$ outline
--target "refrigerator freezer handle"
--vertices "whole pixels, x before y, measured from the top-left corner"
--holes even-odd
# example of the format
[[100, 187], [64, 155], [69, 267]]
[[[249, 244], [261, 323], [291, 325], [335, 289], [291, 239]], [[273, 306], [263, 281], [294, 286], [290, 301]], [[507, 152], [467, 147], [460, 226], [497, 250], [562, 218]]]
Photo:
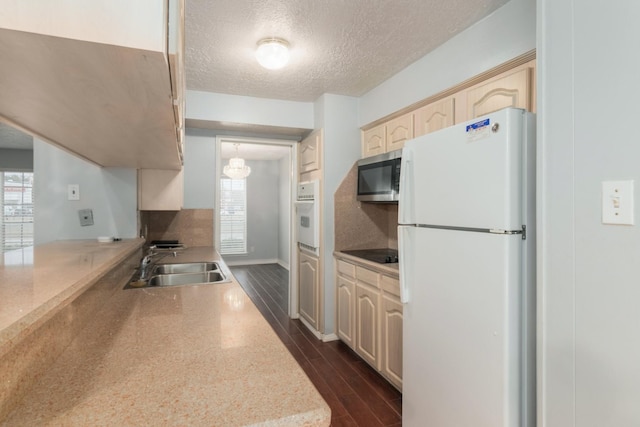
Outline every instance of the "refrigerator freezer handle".
[[400, 295], [400, 299], [403, 304], [409, 303], [410, 293], [409, 285], [413, 280], [410, 268], [407, 268], [413, 263], [412, 252], [410, 249], [411, 231], [415, 227], [399, 226], [398, 229], [399, 266]]
[[402, 153], [401, 164], [399, 197], [398, 216], [398, 224], [412, 224], [413, 210], [413, 152], [410, 147], [404, 147]]

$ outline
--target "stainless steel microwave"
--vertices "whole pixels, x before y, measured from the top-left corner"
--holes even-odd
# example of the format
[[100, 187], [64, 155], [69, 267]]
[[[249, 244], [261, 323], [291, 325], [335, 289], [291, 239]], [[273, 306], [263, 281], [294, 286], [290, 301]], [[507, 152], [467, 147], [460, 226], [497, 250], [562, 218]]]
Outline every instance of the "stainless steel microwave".
[[357, 192], [357, 200], [365, 202], [392, 203], [397, 203], [399, 190], [401, 157], [402, 149], [362, 159], [357, 162], [358, 173]]

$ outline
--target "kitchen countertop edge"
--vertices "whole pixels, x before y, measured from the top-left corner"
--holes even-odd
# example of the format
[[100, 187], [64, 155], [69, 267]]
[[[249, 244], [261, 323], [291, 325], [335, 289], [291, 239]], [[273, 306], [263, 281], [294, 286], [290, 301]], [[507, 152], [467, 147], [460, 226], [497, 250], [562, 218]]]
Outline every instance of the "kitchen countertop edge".
[[364, 267], [380, 272], [380, 273], [387, 274], [395, 278], [399, 278], [399, 268], [397, 263], [382, 264], [367, 260], [366, 259], [347, 254], [343, 252], [339, 251], [334, 251], [333, 255], [337, 258], [346, 260]]
[[[94, 284], [98, 280], [112, 269], [120, 264], [145, 244], [144, 239], [136, 238], [105, 244], [87, 240], [51, 242], [41, 246], [34, 246], [33, 251], [45, 246], [67, 245], [75, 243], [85, 248], [88, 243], [93, 248], [104, 248], [121, 246], [120, 250], [114, 255], [106, 260], [98, 266], [89, 270], [86, 274], [76, 277], [62, 290], [26, 314], [0, 330], [0, 357], [10, 350], [13, 345], [53, 316], [68, 304]], [[46, 272], [52, 277], [56, 277], [56, 270]], [[79, 247], [77, 255], [82, 255]], [[39, 266], [34, 266], [35, 271]]]

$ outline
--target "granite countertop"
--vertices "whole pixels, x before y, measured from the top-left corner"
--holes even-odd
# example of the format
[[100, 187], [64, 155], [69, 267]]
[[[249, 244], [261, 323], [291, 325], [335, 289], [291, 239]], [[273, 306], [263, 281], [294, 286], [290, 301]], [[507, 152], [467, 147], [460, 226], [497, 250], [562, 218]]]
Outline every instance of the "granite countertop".
[[0, 259], [0, 355], [4, 354], [7, 347], [51, 316], [58, 309], [84, 291], [98, 278], [120, 263], [134, 251], [144, 245], [144, 239], [126, 239], [118, 242], [100, 243], [94, 240], [59, 241], [2, 253]]
[[[2, 425], [218, 425], [329, 426], [331, 411], [310, 381], [234, 278], [230, 283], [158, 288], [127, 289], [116, 293], [92, 321], [85, 327], [37, 385], [8, 417]], [[219, 260], [217, 253], [212, 248], [192, 248], [179, 253], [177, 257], [165, 257], [159, 263]]]
[[381, 273], [386, 274], [392, 277], [397, 278], [399, 277], [399, 263], [380, 263], [372, 261], [359, 257], [355, 256], [339, 251], [334, 251], [334, 257], [340, 258], [350, 262], [354, 263]]

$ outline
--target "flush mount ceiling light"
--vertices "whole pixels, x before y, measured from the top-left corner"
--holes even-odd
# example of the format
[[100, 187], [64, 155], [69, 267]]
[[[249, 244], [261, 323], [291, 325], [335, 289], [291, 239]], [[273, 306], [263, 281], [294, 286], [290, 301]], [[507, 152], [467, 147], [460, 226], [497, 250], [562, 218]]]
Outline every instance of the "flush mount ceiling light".
[[243, 179], [247, 177], [251, 172], [251, 168], [245, 165], [244, 159], [238, 157], [238, 148], [239, 144], [234, 144], [236, 152], [236, 157], [229, 159], [229, 164], [224, 166], [223, 173], [227, 176], [232, 179]]
[[256, 57], [259, 64], [265, 68], [274, 70], [279, 69], [285, 66], [289, 59], [289, 45], [287, 41], [277, 38], [268, 38], [260, 40], [257, 44]]

